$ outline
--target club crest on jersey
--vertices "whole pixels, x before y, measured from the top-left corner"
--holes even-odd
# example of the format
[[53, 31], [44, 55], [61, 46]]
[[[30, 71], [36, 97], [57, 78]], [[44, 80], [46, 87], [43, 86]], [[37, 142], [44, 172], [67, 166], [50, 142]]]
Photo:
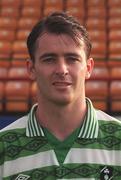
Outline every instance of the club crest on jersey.
[[100, 169], [100, 180], [113, 180], [113, 168], [109, 166], [101, 166]]
[[22, 174], [19, 174], [16, 178], [15, 180], [27, 180], [31, 177], [30, 176]]

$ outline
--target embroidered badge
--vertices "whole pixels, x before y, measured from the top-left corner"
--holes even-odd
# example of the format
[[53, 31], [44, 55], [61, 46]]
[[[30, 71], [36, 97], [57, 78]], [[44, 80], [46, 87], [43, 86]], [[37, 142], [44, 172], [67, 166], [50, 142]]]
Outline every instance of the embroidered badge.
[[113, 168], [109, 166], [101, 166], [100, 169], [100, 180], [113, 180]]
[[30, 176], [22, 174], [19, 174], [15, 180], [27, 180], [31, 177]]

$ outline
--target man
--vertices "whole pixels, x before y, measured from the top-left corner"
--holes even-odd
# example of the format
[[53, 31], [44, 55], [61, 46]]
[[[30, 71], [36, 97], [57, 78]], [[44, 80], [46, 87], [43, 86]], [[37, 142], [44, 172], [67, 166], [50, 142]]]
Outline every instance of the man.
[[39, 22], [35, 26], [32, 30], [27, 40], [28, 49], [30, 56], [30, 60], [27, 61], [27, 67], [30, 77], [37, 82], [37, 103], [33, 106], [28, 115], [21, 118], [5, 128], [0, 133], [0, 177], [4, 180], [25, 179], [38, 180], [43, 179], [48, 180], [61, 179], [65, 180], [70, 179], [77, 179], [81, 180], [94, 179], [107, 179], [120, 179], [121, 175], [121, 123], [117, 120], [101, 111], [94, 108], [91, 102], [88, 98], [85, 98], [85, 80], [89, 79], [94, 65], [93, 58], [90, 58], [91, 44], [86, 31], [74, 18], [62, 12], [57, 12], [50, 15]]

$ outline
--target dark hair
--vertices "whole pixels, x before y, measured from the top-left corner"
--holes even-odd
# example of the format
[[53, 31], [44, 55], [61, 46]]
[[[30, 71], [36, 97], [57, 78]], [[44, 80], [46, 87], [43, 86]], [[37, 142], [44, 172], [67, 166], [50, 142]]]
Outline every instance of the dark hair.
[[36, 41], [44, 32], [48, 32], [58, 34], [66, 34], [70, 36], [78, 45], [79, 43], [79, 39], [81, 39], [84, 41], [86, 49], [86, 54], [88, 58], [90, 56], [91, 48], [91, 44], [90, 40], [88, 36], [88, 34], [85, 28], [79, 24], [79, 22], [73, 17], [64, 12], [55, 12], [45, 17], [41, 20], [34, 26], [27, 39], [27, 45], [29, 54], [32, 60], [34, 61], [34, 54], [36, 46]]

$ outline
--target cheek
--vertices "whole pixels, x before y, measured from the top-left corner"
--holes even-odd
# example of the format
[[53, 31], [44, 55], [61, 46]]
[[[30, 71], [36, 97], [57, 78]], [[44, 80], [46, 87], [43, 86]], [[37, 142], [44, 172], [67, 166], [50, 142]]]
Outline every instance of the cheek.
[[39, 86], [47, 86], [47, 85], [49, 82], [49, 75], [47, 70], [45, 71], [41, 69], [42, 70], [38, 70], [36, 73], [36, 79], [38, 83], [39, 84], [41, 85]]
[[37, 77], [36, 76], [36, 80], [38, 88], [41, 93], [46, 91], [47, 88], [48, 90], [48, 86], [47, 83], [48, 85], [46, 78], [40, 75]]
[[87, 71], [87, 68], [85, 63], [84, 65], [78, 66], [77, 70], [76, 71], [78, 78], [80, 75], [80, 78], [84, 78]]
[[76, 77], [76, 81], [79, 86], [82, 85], [80, 86], [84, 86], [86, 78], [86, 72], [83, 68], [83, 70], [80, 71], [80, 69], [77, 76]]

